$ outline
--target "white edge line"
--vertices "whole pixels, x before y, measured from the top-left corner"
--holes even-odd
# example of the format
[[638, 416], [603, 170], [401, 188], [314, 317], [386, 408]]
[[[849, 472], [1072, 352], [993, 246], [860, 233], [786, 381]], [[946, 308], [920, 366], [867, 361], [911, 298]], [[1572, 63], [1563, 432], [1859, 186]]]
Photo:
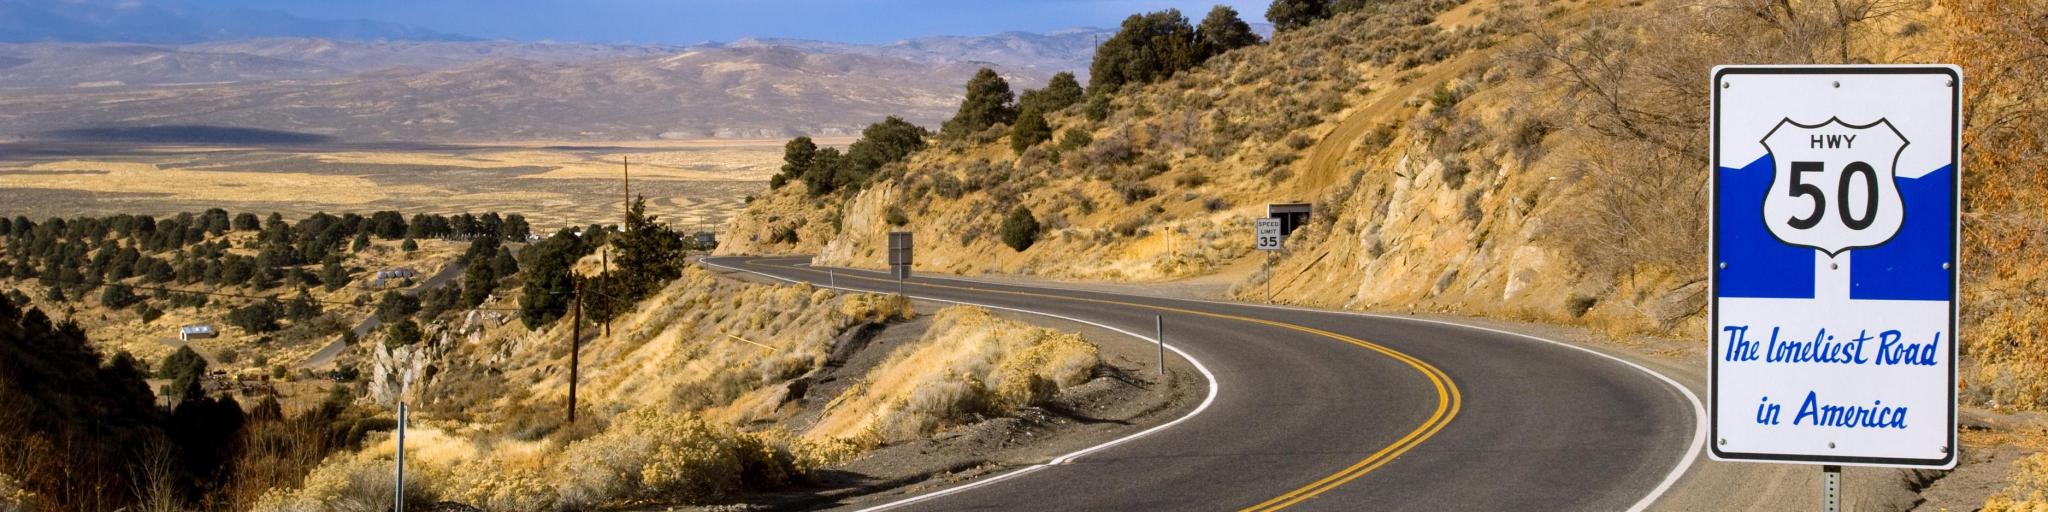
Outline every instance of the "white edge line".
[[[1193, 365], [1208, 380], [1208, 393], [1202, 402], [1187, 414], [1166, 423], [1129, 435], [1063, 455], [1044, 463], [1032, 465], [969, 483], [895, 501], [860, 509], [856, 512], [877, 512], [966, 491], [1024, 475], [1052, 466], [1065, 464], [1084, 456], [1164, 430], [1198, 415], [1211, 406], [1218, 394], [1219, 386], [1217, 378], [1200, 361], [1173, 344], [1164, 344], [1165, 348], [1170, 349]], [[1156, 340], [1123, 329], [1091, 321], [1045, 312], [912, 295], [905, 296], [921, 300], [974, 306], [1043, 316], [1091, 325], [1120, 333], [1151, 344]], [[725, 265], [699, 258], [700, 263], [724, 269], [752, 274], [791, 283], [799, 281], [769, 274]], [[882, 291], [806, 283], [816, 287], [866, 293], [889, 293]]]
[[[1640, 512], [1646, 510], [1672, 488], [1695, 463], [1706, 442], [1708, 421], [1704, 407], [1698, 396], [1679, 382], [1661, 373], [1627, 359], [1586, 347], [1524, 333], [1446, 320], [1350, 311], [1321, 309], [1281, 305], [1155, 296], [1146, 296], [1156, 299], [1263, 308], [1422, 322], [1472, 329], [1528, 339], [1577, 350], [1618, 362], [1658, 379], [1684, 396], [1693, 408], [1695, 426], [1691, 446], [1677, 464], [1659, 484], [1627, 510], [1631, 512]], [[960, 278], [949, 276], [926, 276], [927, 279], [944, 280], [1002, 286], [1047, 288], [1110, 295], [1126, 295], [1117, 292], [1082, 289], [1071, 289]]]

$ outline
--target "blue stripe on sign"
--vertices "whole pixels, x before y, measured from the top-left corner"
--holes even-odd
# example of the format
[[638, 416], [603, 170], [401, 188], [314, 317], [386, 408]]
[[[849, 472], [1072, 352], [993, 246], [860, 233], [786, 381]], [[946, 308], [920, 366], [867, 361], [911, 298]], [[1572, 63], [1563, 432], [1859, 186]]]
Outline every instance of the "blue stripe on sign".
[[1718, 214], [1715, 237], [1719, 263], [1725, 263], [1725, 269], [1716, 264], [1717, 296], [1745, 298], [1814, 298], [1814, 249], [1785, 244], [1770, 233], [1762, 218], [1762, 205], [1775, 175], [1774, 161], [1767, 155], [1739, 169], [1722, 167], [1716, 174], [1718, 193]]
[[1881, 246], [1850, 251], [1851, 273], [1851, 300], [1915, 300], [1946, 301], [1951, 299], [1950, 270], [1941, 267], [1950, 262], [1954, 217], [1953, 165], [1949, 165], [1915, 179], [1899, 178], [1897, 182], [1907, 213], [1899, 233]]

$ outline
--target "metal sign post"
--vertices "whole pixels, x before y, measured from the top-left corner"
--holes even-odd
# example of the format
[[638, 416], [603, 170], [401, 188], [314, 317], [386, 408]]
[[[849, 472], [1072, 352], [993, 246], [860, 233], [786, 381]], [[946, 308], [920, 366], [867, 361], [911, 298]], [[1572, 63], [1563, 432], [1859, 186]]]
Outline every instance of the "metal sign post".
[[394, 501], [394, 512], [403, 512], [405, 499], [404, 491], [405, 483], [404, 467], [405, 453], [405, 434], [407, 427], [408, 413], [407, 408], [401, 398], [398, 408], [397, 417], [398, 415], [396, 438], [396, 463]]
[[1713, 71], [1710, 285], [1710, 455], [1714, 460], [1823, 464], [1825, 510], [1839, 510], [1842, 465], [1948, 469], [1957, 465], [1956, 390], [1958, 258], [1959, 250], [1961, 70], [1955, 66], [1721, 66]]
[[910, 277], [913, 260], [913, 245], [912, 232], [889, 232], [888, 237], [888, 262], [892, 276], [897, 280], [899, 295], [903, 294], [903, 282]]
[[1822, 508], [1824, 512], [1840, 512], [1841, 481], [1842, 471], [1839, 465], [1823, 465], [1823, 504]]
[[405, 455], [405, 435], [408, 428], [409, 412], [406, 403], [406, 398], [412, 378], [412, 373], [408, 370], [400, 375], [401, 386], [397, 398], [397, 417], [395, 437], [396, 442], [395, 461], [395, 479], [393, 512], [403, 512], [405, 501], [404, 489], [405, 485], [404, 465]]
[[1272, 295], [1271, 288], [1273, 277], [1271, 270], [1272, 257], [1273, 253], [1282, 250], [1284, 237], [1283, 230], [1283, 218], [1265, 218], [1255, 219], [1255, 248], [1266, 253], [1265, 270], [1266, 277], [1265, 282], [1267, 301], [1272, 303]]

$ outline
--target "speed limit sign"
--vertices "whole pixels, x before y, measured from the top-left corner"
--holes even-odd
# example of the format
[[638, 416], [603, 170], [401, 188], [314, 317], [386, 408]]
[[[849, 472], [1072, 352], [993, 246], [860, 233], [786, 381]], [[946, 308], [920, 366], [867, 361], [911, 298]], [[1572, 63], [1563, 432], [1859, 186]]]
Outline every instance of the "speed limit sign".
[[1257, 250], [1268, 251], [1281, 251], [1283, 238], [1282, 231], [1282, 219], [1274, 218], [1255, 219], [1255, 246]]
[[1725, 66], [1713, 72], [1711, 303], [1711, 456], [1721, 460], [1946, 468], [1956, 465], [1956, 387], [1958, 252], [1960, 70], [1952, 66]]

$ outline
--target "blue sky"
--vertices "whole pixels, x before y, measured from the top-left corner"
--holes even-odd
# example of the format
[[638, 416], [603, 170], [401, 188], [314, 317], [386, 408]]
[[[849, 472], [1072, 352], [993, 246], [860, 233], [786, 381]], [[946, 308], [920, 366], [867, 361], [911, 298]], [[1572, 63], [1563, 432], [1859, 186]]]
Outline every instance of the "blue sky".
[[1160, 0], [1058, 0], [1022, 1], [950, 0], [746, 0], [343, 0], [195, 0], [196, 4], [278, 10], [315, 19], [365, 19], [412, 24], [439, 31], [493, 39], [669, 43], [727, 41], [742, 37], [783, 37], [871, 43], [934, 35], [979, 35], [1013, 30], [1041, 32], [1084, 26], [1113, 27], [1129, 14], [1176, 7], [1195, 22], [1215, 4], [1233, 5], [1248, 22], [1261, 22], [1268, 0], [1184, 1]]

